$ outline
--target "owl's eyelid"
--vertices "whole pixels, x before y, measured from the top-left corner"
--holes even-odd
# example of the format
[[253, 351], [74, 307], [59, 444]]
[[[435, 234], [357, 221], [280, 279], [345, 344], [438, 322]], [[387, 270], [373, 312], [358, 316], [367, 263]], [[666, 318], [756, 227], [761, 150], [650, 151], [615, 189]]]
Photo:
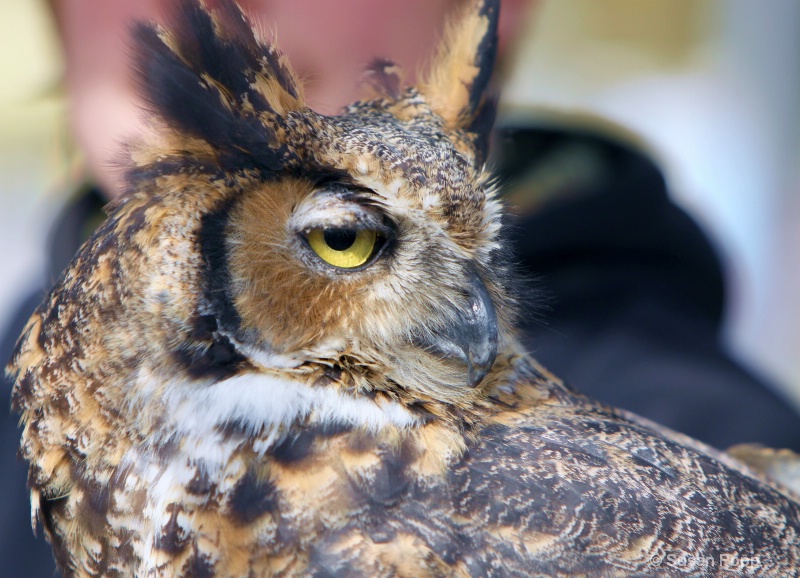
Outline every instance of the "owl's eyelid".
[[377, 193], [371, 189], [349, 183], [343, 183], [335, 182], [333, 183], [326, 183], [324, 187], [319, 187], [311, 194], [315, 197], [332, 197], [344, 202], [353, 203], [366, 206], [373, 206]]
[[[301, 235], [306, 235], [314, 229], [322, 229], [326, 230], [337, 229], [371, 230], [388, 239], [394, 237], [397, 229], [396, 223], [378, 206], [370, 203], [358, 203], [352, 198], [348, 200], [343, 200], [339, 203], [335, 202], [324, 206], [295, 220], [295, 231]], [[341, 198], [335, 197], [337, 201]]]
[[389, 239], [394, 237], [394, 229], [383, 224], [359, 222], [349, 223], [344, 223], [338, 222], [336, 223], [320, 223], [317, 225], [312, 225], [304, 228], [300, 233], [302, 236], [306, 236], [314, 230], [321, 229], [324, 231], [346, 231], [350, 230], [355, 231], [375, 231], [380, 238]]

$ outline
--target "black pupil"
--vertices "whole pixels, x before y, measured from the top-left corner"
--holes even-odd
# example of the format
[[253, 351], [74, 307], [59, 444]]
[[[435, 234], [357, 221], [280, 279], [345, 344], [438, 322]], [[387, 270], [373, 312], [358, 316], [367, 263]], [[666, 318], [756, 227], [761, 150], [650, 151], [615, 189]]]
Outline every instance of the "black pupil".
[[357, 231], [352, 229], [330, 229], [324, 231], [324, 239], [326, 244], [331, 248], [337, 251], [344, 251], [352, 246], [356, 239]]

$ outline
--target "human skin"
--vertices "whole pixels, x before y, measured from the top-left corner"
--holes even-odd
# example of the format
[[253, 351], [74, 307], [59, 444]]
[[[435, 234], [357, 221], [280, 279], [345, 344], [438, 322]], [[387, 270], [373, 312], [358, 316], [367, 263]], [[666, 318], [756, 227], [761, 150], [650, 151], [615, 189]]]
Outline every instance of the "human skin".
[[[345, 105], [362, 95], [360, 83], [364, 66], [377, 57], [387, 57], [402, 65], [410, 82], [431, 56], [440, 36], [445, 16], [460, 0], [244, 0], [240, 3], [250, 15], [276, 36], [276, 41], [304, 82], [307, 102], [315, 110], [324, 114], [335, 114]], [[78, 144], [85, 154], [89, 171], [110, 197], [118, 194], [123, 170], [115, 161], [121, 143], [139, 130], [141, 103], [137, 101], [130, 71], [130, 31], [133, 21], [163, 20], [178, 0], [50, 0], [61, 37], [66, 61], [66, 85], [69, 96], [70, 123]], [[519, 30], [531, 0], [503, 0], [500, 22], [500, 49], [502, 53]], [[217, 0], [207, 0], [212, 7]]]

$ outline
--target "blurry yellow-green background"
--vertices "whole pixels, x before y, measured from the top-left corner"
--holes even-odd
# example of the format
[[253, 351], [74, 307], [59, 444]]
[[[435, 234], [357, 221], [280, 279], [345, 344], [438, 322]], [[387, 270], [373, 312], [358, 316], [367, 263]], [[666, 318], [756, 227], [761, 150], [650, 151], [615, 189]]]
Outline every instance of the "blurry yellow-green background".
[[[643, 137], [664, 168], [674, 195], [706, 228], [726, 258], [732, 294], [726, 337], [732, 349], [757, 370], [777, 381], [800, 408], [800, 57], [800, 2], [794, 0], [546, 0], [529, 27], [505, 96], [507, 113], [537, 119], [557, 111], [568, 116], [588, 111], [626, 126]], [[20, 295], [43, 281], [45, 238], [70, 176], [65, 107], [59, 88], [62, 65], [52, 26], [42, 0], [0, 0], [0, 325], [5, 323]]]
[[44, 248], [48, 228], [58, 201], [54, 191], [57, 179], [64, 177], [60, 151], [66, 135], [65, 105], [58, 89], [62, 68], [57, 39], [43, 0], [0, 0], [0, 328], [4, 327], [22, 293], [41, 283], [45, 261]]

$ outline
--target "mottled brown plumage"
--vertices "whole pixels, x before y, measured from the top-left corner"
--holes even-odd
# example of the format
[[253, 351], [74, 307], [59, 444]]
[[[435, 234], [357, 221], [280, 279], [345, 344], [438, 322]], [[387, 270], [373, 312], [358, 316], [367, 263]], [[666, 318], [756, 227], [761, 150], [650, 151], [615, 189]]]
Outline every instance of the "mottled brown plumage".
[[[715, 574], [734, 569], [760, 576], [796, 575], [800, 508], [792, 495], [724, 454], [623, 412], [607, 408], [570, 390], [539, 367], [520, 348], [513, 334], [514, 310], [500, 235], [500, 208], [483, 162], [491, 109], [484, 96], [494, 57], [498, 2], [474, 0], [450, 28], [437, 62], [419, 88], [403, 88], [396, 66], [376, 60], [368, 78], [377, 98], [352, 105], [339, 117], [324, 117], [305, 107], [301, 88], [281, 54], [256, 36], [233, 3], [223, 2], [211, 13], [193, 1], [186, 2], [167, 30], [143, 25], [136, 31], [138, 77], [150, 111], [148, 135], [130, 149], [129, 192], [79, 254], [26, 326], [9, 369], [15, 377], [14, 406], [24, 422], [21, 453], [29, 462], [34, 523], [41, 523], [65, 576], [588, 576]], [[728, 555], [759, 562], [735, 569]]]

